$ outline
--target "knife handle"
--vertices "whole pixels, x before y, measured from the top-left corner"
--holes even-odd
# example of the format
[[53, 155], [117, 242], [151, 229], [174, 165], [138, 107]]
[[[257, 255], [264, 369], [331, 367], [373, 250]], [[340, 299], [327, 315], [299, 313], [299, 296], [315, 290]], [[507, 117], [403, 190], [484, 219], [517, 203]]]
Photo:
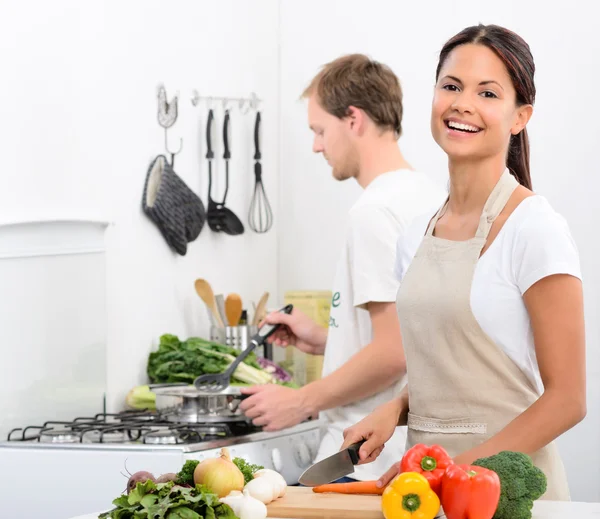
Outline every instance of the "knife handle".
[[366, 440], [362, 439], [364, 440], [362, 440], [351, 445], [347, 448], [353, 465], [357, 465], [358, 464], [360, 460], [359, 455], [359, 451], [360, 447], [364, 444]]

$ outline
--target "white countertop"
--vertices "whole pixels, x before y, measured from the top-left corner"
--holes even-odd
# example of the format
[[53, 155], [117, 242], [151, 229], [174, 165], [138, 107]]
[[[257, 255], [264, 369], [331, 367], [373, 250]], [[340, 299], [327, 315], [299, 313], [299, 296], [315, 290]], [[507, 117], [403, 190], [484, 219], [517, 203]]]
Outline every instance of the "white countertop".
[[[533, 519], [600, 519], [600, 503], [566, 502], [540, 501], [534, 502], [533, 515]], [[97, 519], [99, 513], [75, 517], [70, 519]]]

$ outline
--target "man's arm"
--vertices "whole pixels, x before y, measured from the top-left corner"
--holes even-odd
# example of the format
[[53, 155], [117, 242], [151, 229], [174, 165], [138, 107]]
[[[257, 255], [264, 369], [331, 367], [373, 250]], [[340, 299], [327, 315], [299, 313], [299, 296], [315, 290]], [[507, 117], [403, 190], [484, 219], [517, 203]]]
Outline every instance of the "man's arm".
[[406, 365], [402, 346], [399, 323], [394, 302], [375, 302], [367, 305], [373, 327], [373, 340], [337, 370], [326, 377], [308, 384], [299, 390], [303, 395], [308, 409], [313, 413], [348, 404], [373, 395], [387, 388], [400, 379], [406, 373]]

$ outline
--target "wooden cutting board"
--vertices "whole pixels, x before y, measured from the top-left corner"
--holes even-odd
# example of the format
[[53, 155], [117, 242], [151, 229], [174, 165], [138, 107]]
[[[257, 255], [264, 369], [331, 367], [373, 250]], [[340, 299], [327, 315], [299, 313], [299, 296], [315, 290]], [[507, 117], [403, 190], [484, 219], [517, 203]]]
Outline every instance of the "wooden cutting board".
[[384, 519], [381, 510], [381, 497], [366, 495], [323, 494], [314, 493], [311, 488], [301, 487], [288, 487], [285, 496], [274, 501], [267, 505], [268, 517], [284, 519]]

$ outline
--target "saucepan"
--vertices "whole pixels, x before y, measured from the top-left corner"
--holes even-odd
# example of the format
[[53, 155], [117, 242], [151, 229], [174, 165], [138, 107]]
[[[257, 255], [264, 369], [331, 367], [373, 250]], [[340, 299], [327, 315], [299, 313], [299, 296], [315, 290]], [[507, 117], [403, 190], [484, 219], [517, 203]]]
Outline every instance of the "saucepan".
[[249, 421], [238, 407], [241, 401], [250, 395], [242, 395], [239, 387], [229, 386], [221, 392], [207, 392], [199, 391], [193, 386], [159, 387], [152, 389], [156, 396], [156, 409], [166, 420], [175, 422], [198, 423], [236, 421]]

